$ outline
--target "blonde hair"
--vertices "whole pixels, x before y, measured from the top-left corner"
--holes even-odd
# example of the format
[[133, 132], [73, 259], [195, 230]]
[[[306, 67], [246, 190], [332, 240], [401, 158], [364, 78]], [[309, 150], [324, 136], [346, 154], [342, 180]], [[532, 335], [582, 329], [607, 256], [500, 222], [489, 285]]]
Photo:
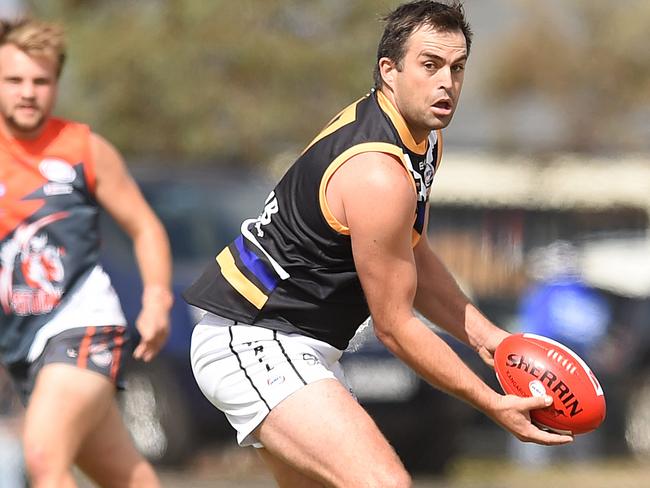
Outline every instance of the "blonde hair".
[[4, 20], [0, 21], [0, 46], [7, 44], [12, 44], [30, 56], [42, 57], [53, 60], [57, 62], [57, 78], [61, 74], [66, 54], [66, 49], [63, 29], [60, 25], [33, 19], [26, 18], [15, 21], [8, 21]]

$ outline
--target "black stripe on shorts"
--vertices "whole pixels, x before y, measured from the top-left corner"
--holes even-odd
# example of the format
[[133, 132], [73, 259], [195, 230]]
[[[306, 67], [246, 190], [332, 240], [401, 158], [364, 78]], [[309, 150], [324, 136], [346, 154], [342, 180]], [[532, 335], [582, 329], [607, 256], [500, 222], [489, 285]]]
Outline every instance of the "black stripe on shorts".
[[254, 389], [269, 411], [270, 413], [271, 409], [267, 402], [263, 397], [258, 389], [255, 385], [245, 369], [242, 364], [240, 357], [234, 348], [233, 344], [234, 338], [232, 328], [232, 326], [229, 326], [230, 341], [229, 346], [231, 351], [237, 359], [240, 368], [243, 372], [248, 380], [253, 389]]
[[273, 338], [275, 342], [277, 342], [283, 354], [287, 361], [304, 385], [307, 385], [307, 383], [298, 371], [297, 369], [287, 354], [283, 346], [277, 337], [277, 331], [273, 329]]

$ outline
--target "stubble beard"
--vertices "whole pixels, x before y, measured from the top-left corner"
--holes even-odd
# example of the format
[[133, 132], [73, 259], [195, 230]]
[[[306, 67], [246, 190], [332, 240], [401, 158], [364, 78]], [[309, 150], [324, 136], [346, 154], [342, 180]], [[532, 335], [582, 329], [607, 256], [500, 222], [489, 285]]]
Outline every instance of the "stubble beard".
[[449, 126], [453, 118], [454, 112], [445, 117], [432, 116], [429, 118], [425, 117], [425, 124], [429, 127], [431, 131], [443, 129]]
[[5, 125], [13, 132], [18, 135], [30, 136], [39, 131], [43, 127], [46, 117], [39, 109], [39, 114], [37, 118], [28, 123], [21, 122], [12, 114], [3, 114]]

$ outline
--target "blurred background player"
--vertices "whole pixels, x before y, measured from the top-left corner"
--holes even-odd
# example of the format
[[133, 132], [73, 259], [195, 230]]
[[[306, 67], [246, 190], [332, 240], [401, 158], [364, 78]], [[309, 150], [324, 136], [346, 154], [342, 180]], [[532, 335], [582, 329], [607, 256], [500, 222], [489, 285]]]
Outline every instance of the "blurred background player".
[[[529, 410], [547, 405], [551, 398], [522, 398], [498, 394], [477, 377], [444, 342], [415, 315], [414, 308], [472, 348], [490, 364], [494, 350], [507, 333], [487, 320], [461, 291], [427, 241], [429, 191], [442, 154], [442, 133], [457, 108], [472, 36], [461, 5], [419, 0], [399, 7], [390, 14], [378, 50], [374, 91], [340, 112], [307, 147], [268, 197], [261, 215], [241, 224], [242, 234], [217, 256], [216, 260], [185, 294], [186, 300], [208, 312], [193, 331], [192, 362], [197, 381], [206, 396], [227, 415], [242, 446], [255, 445], [281, 486], [363, 486], [410, 487], [410, 479], [392, 447], [346, 387], [337, 359], [370, 312], [377, 337], [394, 354], [433, 385], [473, 405], [522, 440], [552, 445], [571, 442], [571, 437], [542, 432], [530, 423]], [[436, 422], [436, 418], [423, 418], [421, 422]]]
[[76, 485], [70, 468], [74, 463], [101, 486], [159, 487], [153, 468], [136, 451], [122, 422], [114, 396], [125, 357], [132, 351], [121, 307], [107, 275], [99, 265], [98, 213], [100, 205], [110, 213], [132, 239], [144, 286], [141, 310], [136, 325], [142, 338], [132, 355], [147, 362], [152, 359], [164, 344], [169, 332], [168, 313], [173, 301], [170, 289], [170, 251], [166, 233], [129, 174], [117, 149], [83, 124], [51, 117], [65, 54], [64, 37], [61, 27], [32, 19], [0, 23], [0, 356], [26, 406], [23, 438], [25, 463], [33, 487], [67, 487]]

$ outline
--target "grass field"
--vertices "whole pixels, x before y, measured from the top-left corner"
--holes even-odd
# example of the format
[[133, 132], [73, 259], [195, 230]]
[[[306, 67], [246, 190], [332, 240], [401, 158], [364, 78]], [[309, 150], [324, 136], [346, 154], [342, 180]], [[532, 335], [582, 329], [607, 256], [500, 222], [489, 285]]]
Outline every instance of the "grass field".
[[[574, 462], [557, 462], [538, 468], [523, 467], [507, 461], [463, 458], [453, 463], [445, 477], [415, 476], [413, 488], [556, 488], [564, 487], [577, 488], [650, 488], [650, 465], [623, 458]], [[271, 488], [276, 486], [252, 449], [229, 448], [220, 450], [207, 451], [198, 456], [191, 465], [179, 470], [158, 469], [164, 488]], [[80, 488], [90, 488], [94, 486], [80, 477]]]
[[[650, 464], [644, 464], [625, 459], [611, 460], [600, 460], [576, 463], [557, 463], [536, 469], [519, 467], [511, 463], [501, 461], [474, 459], [463, 459], [453, 464], [447, 476], [442, 478], [415, 477], [414, 488], [553, 488], [565, 487], [576, 488], [650, 488]], [[210, 487], [227, 488], [270, 488], [276, 486], [252, 451], [234, 450], [235, 451], [206, 453], [184, 470], [160, 470], [163, 486], [171, 488], [206, 488]]]

